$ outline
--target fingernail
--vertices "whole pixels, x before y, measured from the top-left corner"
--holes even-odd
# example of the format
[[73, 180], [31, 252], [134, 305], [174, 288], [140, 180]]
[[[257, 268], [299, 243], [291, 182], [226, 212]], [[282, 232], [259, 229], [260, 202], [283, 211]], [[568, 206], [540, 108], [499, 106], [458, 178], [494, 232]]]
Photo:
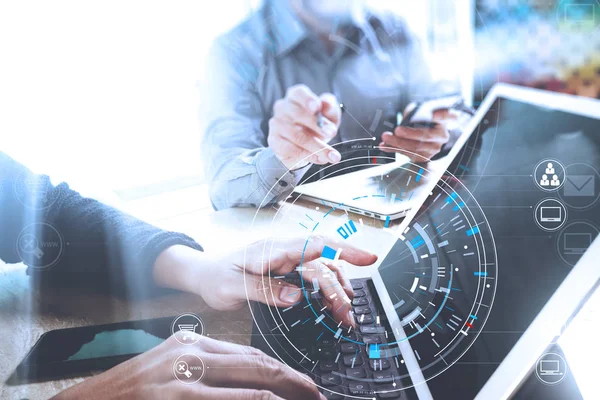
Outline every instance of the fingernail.
[[329, 161], [328, 157], [324, 155], [319, 155], [318, 158], [320, 164], [327, 164]]
[[348, 314], [348, 320], [353, 328], [355, 325], [355, 321], [354, 316], [352, 311], [349, 311]]
[[335, 125], [334, 124], [330, 124], [324, 128], [325, 133], [330, 136], [335, 136], [337, 133], [337, 129]]
[[340, 161], [341, 159], [341, 155], [339, 152], [335, 151], [330, 151], [328, 155], [329, 158], [332, 163], [336, 163]]
[[288, 303], [294, 303], [298, 301], [301, 294], [299, 289], [287, 286], [286, 286], [281, 289], [279, 297], [281, 301]]
[[308, 104], [308, 107], [311, 112], [317, 112], [319, 108], [319, 103], [315, 100], [310, 100]]

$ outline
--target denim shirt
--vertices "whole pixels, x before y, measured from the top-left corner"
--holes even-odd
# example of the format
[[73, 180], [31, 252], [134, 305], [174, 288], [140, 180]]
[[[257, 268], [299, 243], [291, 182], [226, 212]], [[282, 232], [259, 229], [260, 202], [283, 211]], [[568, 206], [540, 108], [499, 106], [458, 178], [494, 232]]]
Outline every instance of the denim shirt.
[[[335, 45], [332, 51], [303, 24], [291, 8], [288, 1], [267, 1], [264, 6], [239, 25], [216, 40], [209, 54], [205, 80], [202, 90], [201, 118], [204, 128], [202, 151], [213, 205], [216, 209], [240, 206], [262, 207], [286, 198], [311, 166], [289, 172], [267, 145], [269, 119], [273, 116], [273, 103], [284, 97], [288, 88], [297, 84], [305, 84], [317, 95], [327, 92], [333, 93], [345, 108], [338, 135], [329, 143], [333, 145], [355, 139], [375, 139], [369, 145], [379, 144], [382, 132], [394, 130], [397, 115], [409, 102], [431, 97], [431, 79], [422, 52], [403, 21], [392, 15], [377, 15], [366, 10], [349, 23], [340, 26], [328, 37]], [[345, 158], [343, 149], [338, 148]]]

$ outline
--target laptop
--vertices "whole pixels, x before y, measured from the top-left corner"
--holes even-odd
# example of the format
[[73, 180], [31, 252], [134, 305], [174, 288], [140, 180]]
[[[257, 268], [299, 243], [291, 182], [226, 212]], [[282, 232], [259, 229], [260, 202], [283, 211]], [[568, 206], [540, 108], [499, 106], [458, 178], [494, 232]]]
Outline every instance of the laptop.
[[[565, 326], [600, 282], [597, 260], [600, 255], [600, 241], [597, 237], [600, 218], [598, 196], [570, 196], [564, 186], [544, 191], [535, 175], [538, 167], [550, 159], [561, 182], [579, 174], [593, 176], [600, 188], [600, 103], [594, 100], [501, 84], [493, 88], [445, 161], [438, 162], [446, 171], [440, 179], [425, 166], [399, 164], [403, 178], [385, 198], [389, 203], [392, 193], [418, 178], [421, 185], [420, 206], [411, 210], [399, 225], [370, 222], [352, 214], [336, 213], [333, 205], [310, 214], [315, 223], [308, 235], [329, 235], [379, 254], [379, 260], [373, 268], [348, 268], [355, 294], [352, 305], [358, 328], [351, 329], [338, 325], [323, 305], [328, 302], [299, 277], [296, 283], [304, 289], [305, 298], [294, 306], [284, 310], [256, 304], [251, 308], [255, 322], [252, 344], [313, 379], [328, 399], [360, 398], [365, 399], [502, 399], [512, 397], [533, 372], [543, 370], [537, 361], [555, 342]], [[542, 213], [535, 207], [548, 198], [558, 201], [569, 213], [560, 212], [566, 223], [534, 221]], [[549, 379], [555, 367], [543, 365]], [[556, 230], [543, 229], [543, 223], [555, 224]], [[553, 385], [554, 392], [571, 386]], [[336, 259], [329, 250], [323, 257]], [[551, 219], [558, 219], [558, 213], [551, 212]], [[381, 196], [376, 191], [365, 196]], [[539, 388], [548, 387], [540, 379]], [[565, 382], [573, 378], [565, 373]]]

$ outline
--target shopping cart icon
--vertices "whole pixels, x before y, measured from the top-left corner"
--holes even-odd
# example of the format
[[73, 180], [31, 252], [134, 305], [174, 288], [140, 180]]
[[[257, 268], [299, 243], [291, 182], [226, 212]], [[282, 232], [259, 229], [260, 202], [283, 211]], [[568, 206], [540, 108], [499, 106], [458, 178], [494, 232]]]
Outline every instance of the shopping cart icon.
[[185, 332], [183, 337], [182, 338], [183, 341], [185, 341], [189, 338], [193, 340], [193, 335], [188, 335], [188, 332], [195, 333], [196, 328], [198, 325], [198, 323], [194, 324], [178, 324], [178, 326], [179, 330]]

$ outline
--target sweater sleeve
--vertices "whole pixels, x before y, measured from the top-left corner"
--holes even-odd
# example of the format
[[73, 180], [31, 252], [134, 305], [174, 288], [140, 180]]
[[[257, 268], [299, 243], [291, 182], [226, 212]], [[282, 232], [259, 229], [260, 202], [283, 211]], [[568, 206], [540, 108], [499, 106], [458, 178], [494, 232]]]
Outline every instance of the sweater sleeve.
[[139, 297], [163, 291], [154, 284], [152, 271], [155, 260], [163, 250], [174, 245], [183, 245], [202, 251], [201, 246], [188, 236], [179, 233], [164, 231], [118, 210], [91, 199], [83, 197], [64, 183], [54, 186], [48, 176], [34, 174], [25, 167], [1, 152], [0, 154], [0, 258], [8, 263], [24, 262], [28, 267], [28, 274], [41, 281], [59, 282], [63, 285], [114, 291], [127, 296]]

